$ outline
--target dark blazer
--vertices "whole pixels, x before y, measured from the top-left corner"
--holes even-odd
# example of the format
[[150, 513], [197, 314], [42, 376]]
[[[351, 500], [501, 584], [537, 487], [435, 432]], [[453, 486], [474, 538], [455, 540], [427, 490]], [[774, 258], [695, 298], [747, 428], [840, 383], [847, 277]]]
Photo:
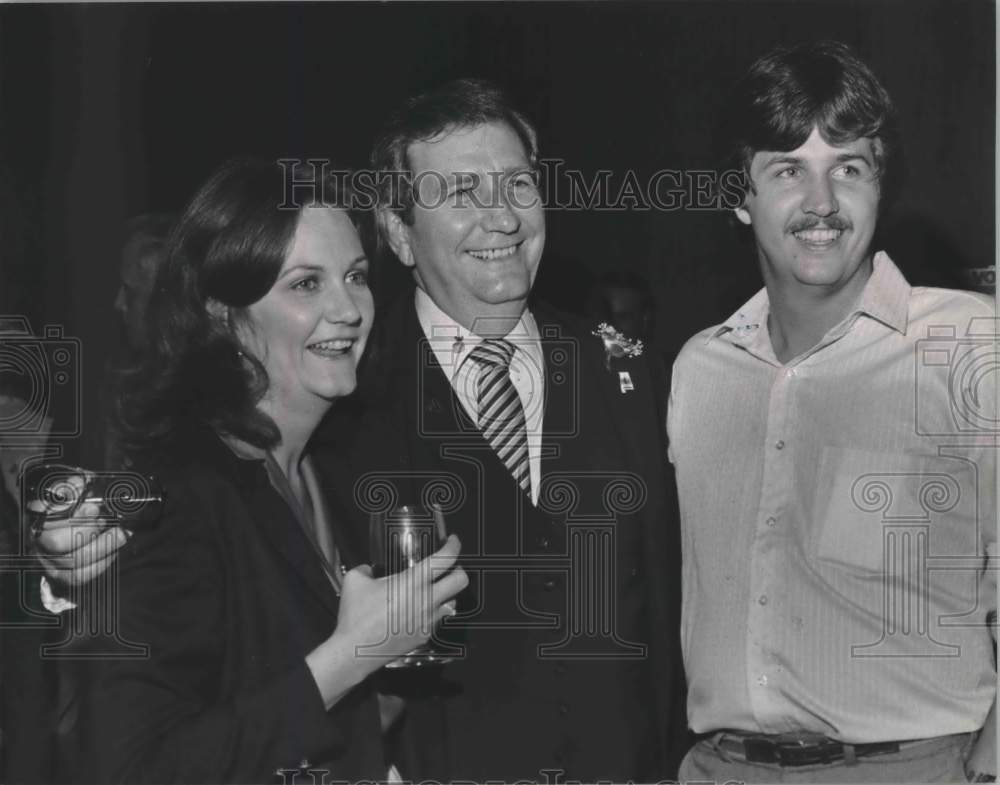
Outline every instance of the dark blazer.
[[[63, 780], [90, 782], [246, 782], [283, 781], [277, 770], [304, 767], [327, 771], [330, 780], [382, 779], [385, 771], [377, 703], [366, 681], [328, 712], [303, 657], [334, 631], [339, 601], [315, 551], [286, 503], [270, 484], [263, 461], [240, 459], [212, 433], [204, 433], [183, 451], [187, 463], [158, 470], [167, 495], [164, 518], [154, 529], [136, 533], [117, 562], [116, 610], [94, 592], [77, 613], [75, 655], [95, 658], [63, 663], [63, 679], [73, 684], [76, 692], [61, 721], [60, 769]], [[111, 607], [112, 634], [91, 634], [107, 626]]]
[[[367, 377], [374, 387], [365, 393], [366, 410], [334, 413], [317, 434], [318, 443], [327, 435], [349, 449], [315, 449], [342, 501], [362, 527], [371, 511], [392, 502], [440, 501], [449, 529], [459, 535], [470, 585], [460, 598], [459, 615], [444, 625], [441, 635], [461, 656], [435, 673], [392, 674], [396, 689], [410, 698], [398, 752], [404, 778], [439, 780], [544, 780], [548, 769], [582, 781], [672, 778], [685, 740], [679, 644], [680, 546], [672, 480], [668, 477], [665, 444], [665, 381], [650, 357], [624, 358], [606, 367], [603, 343], [586, 328], [541, 306], [532, 307], [541, 332], [547, 384], [539, 506], [532, 505], [466, 415], [424, 337], [410, 297], [383, 315]], [[634, 389], [622, 392], [619, 371], [627, 372]]]

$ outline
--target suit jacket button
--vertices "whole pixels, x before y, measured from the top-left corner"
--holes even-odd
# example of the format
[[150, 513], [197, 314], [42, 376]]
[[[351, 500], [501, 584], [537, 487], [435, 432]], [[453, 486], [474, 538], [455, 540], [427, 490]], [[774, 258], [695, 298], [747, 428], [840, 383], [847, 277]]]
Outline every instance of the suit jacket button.
[[560, 704], [558, 709], [560, 714], [563, 715], [567, 715], [569, 712], [569, 707], [565, 704]]
[[543, 587], [545, 591], [551, 591], [555, 589], [556, 585], [556, 580], [551, 578], [544, 581]]
[[541, 536], [538, 541], [538, 544], [541, 549], [548, 549], [550, 542], [547, 537]]

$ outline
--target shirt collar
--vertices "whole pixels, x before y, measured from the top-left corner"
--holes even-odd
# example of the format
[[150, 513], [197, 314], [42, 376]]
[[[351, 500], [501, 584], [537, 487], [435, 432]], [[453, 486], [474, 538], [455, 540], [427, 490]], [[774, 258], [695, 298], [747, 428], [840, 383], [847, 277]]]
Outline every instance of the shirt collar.
[[[443, 311], [422, 288], [416, 287], [415, 292], [415, 307], [418, 320], [436, 358], [451, 380], [471, 352], [483, 339], [458, 323]], [[540, 335], [536, 320], [529, 310], [525, 310], [518, 322], [505, 337], [515, 345], [515, 352], [525, 352], [538, 368], [542, 367], [542, 355], [540, 345]]]
[[872, 274], [863, 292], [857, 310], [885, 324], [900, 333], [905, 335], [908, 324], [908, 313], [911, 288], [902, 273], [885, 252], [881, 251], [874, 256]]
[[[908, 311], [911, 288], [902, 274], [886, 252], [880, 251], [873, 257], [873, 270], [856, 307], [848, 314], [843, 323], [850, 322], [857, 314], [864, 314], [881, 322], [904, 335], [908, 324]], [[731, 342], [745, 344], [755, 335], [763, 334], [762, 329], [766, 324], [769, 311], [769, 300], [766, 288], [762, 288], [728, 319], [708, 336], [707, 341], [725, 334]]]
[[707, 337], [706, 341], [726, 334], [731, 341], [743, 343], [749, 337], [757, 334], [762, 326], [766, 324], [769, 308], [769, 301], [766, 288], [762, 288], [748, 301]]

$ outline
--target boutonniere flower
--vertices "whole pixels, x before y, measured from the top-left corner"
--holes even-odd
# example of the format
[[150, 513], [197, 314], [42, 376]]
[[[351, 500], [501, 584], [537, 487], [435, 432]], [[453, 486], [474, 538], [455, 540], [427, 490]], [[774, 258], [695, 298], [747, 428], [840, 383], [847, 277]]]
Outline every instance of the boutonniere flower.
[[592, 334], [602, 339], [605, 350], [605, 365], [610, 370], [611, 358], [634, 357], [642, 356], [644, 348], [643, 340], [634, 340], [627, 337], [611, 325], [601, 322]]
[[[641, 357], [644, 349], [643, 341], [629, 338], [609, 324], [602, 322], [592, 334], [602, 339], [605, 351], [605, 368], [610, 372], [612, 359]], [[626, 393], [634, 388], [630, 375], [627, 371], [618, 371], [621, 392]]]

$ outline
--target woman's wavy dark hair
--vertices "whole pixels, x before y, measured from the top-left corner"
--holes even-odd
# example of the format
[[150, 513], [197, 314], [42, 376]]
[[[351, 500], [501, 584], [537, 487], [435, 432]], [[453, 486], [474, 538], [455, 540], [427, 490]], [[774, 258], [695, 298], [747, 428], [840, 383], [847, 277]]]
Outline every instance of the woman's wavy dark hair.
[[[116, 411], [116, 426], [123, 444], [130, 453], [142, 455], [166, 446], [207, 425], [265, 449], [281, 440], [275, 423], [256, 407], [270, 384], [264, 366], [242, 347], [234, 331], [244, 309], [261, 299], [273, 285], [291, 245], [302, 208], [322, 205], [344, 208], [360, 232], [362, 216], [350, 208], [355, 204], [344, 171], [282, 161], [238, 159], [225, 163], [198, 189], [167, 239], [166, 260], [159, 271], [146, 320], [150, 343], [143, 357], [121, 376]], [[212, 301], [227, 307], [230, 318], [223, 317]]]

